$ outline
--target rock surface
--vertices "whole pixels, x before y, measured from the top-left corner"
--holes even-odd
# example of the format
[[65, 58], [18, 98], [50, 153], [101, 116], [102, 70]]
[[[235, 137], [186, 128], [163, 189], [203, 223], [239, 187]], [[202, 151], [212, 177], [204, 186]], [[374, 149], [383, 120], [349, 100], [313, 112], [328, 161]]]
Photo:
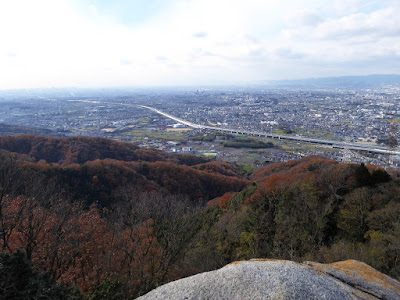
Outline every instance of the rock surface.
[[377, 271], [364, 263], [352, 260], [328, 264], [322, 264], [311, 262], [299, 263], [281, 260], [257, 260], [234, 262], [218, 270], [199, 274], [166, 284], [137, 299], [143, 300], [152, 299], [400, 299], [400, 283], [393, 279]]

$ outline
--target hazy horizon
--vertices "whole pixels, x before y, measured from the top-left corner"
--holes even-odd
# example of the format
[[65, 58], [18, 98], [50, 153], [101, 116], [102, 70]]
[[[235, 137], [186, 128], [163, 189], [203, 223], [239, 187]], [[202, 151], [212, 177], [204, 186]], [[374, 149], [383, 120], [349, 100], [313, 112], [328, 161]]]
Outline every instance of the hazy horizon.
[[267, 1], [155, 0], [118, 0], [114, 1], [98, 0], [4, 0], [0, 5], [0, 90], [34, 88], [47, 88], [80, 87], [84, 88], [145, 86], [179, 86], [241, 84], [254, 81], [304, 79], [313, 78], [378, 74], [399, 74], [400, 50], [400, 2], [393, 0], [344, 0], [328, 1], [307, 0]]

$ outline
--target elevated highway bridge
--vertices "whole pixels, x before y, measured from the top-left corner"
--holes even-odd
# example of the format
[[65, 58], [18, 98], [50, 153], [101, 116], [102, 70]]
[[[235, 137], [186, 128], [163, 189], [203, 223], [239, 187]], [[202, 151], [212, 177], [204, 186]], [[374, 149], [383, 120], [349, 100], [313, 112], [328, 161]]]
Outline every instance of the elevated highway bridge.
[[212, 130], [216, 131], [229, 133], [234, 134], [240, 134], [254, 136], [264, 137], [274, 139], [294, 141], [314, 144], [325, 145], [331, 148], [338, 149], [347, 149], [351, 150], [364, 151], [372, 153], [395, 155], [400, 155], [399, 149], [393, 150], [386, 147], [374, 145], [365, 145], [354, 143], [344, 142], [325, 139], [312, 138], [293, 135], [279, 135], [270, 133], [262, 132], [257, 132], [245, 130], [202, 125], [193, 123], [179, 118], [166, 113], [154, 108], [148, 106], [140, 105], [138, 106], [142, 108], [148, 109], [156, 113], [192, 128]]

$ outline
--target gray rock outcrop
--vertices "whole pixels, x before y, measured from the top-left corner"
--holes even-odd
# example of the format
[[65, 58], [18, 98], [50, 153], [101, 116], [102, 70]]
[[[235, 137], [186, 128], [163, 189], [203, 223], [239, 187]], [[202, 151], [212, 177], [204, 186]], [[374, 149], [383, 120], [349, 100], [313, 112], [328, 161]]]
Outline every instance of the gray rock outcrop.
[[153, 299], [250, 299], [400, 299], [400, 283], [393, 279], [381, 273], [364, 263], [352, 260], [330, 264], [322, 264], [310, 262], [300, 263], [281, 260], [258, 260], [234, 262], [218, 270], [202, 273], [166, 284], [138, 298], [142, 300]]

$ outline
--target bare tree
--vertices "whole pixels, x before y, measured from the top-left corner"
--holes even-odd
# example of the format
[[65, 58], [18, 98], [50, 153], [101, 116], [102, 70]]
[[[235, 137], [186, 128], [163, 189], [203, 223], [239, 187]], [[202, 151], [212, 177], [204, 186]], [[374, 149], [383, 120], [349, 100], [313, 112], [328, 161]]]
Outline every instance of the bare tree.
[[10, 250], [8, 241], [12, 233], [15, 229], [21, 217], [22, 211], [20, 210], [11, 212], [7, 211], [10, 205], [11, 199], [17, 195], [18, 195], [21, 184], [21, 179], [23, 171], [20, 165], [17, 161], [15, 157], [6, 153], [0, 153], [0, 232], [1, 250]]
[[135, 245], [131, 247], [124, 247], [127, 270], [126, 275], [133, 280], [140, 276], [140, 289], [137, 294], [143, 293], [165, 281], [171, 268], [188, 248], [189, 244], [200, 227], [200, 218], [195, 216], [197, 205], [192, 203], [186, 196], [164, 195], [155, 192], [145, 193], [138, 193], [134, 186], [128, 186], [120, 194], [120, 201], [114, 206], [111, 221], [130, 241], [124, 244]]

